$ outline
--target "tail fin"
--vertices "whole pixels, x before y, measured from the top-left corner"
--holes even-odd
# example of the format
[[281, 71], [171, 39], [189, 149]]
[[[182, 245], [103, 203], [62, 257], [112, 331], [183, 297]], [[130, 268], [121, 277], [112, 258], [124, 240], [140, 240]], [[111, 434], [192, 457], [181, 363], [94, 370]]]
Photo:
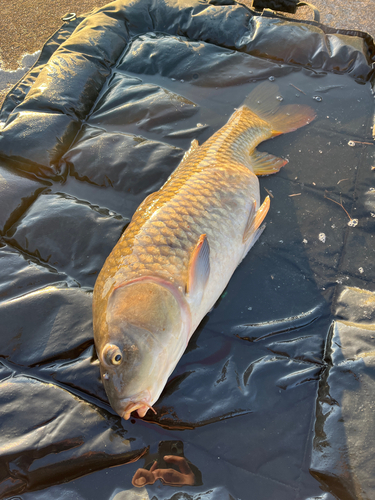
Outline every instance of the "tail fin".
[[295, 104], [289, 105], [280, 105], [280, 100], [277, 99], [279, 92], [278, 86], [274, 83], [266, 81], [257, 86], [248, 96], [244, 102], [244, 106], [248, 107], [251, 111], [265, 121], [271, 126], [273, 135], [277, 135], [293, 131], [308, 124], [314, 119], [316, 115], [314, 110], [308, 106]]

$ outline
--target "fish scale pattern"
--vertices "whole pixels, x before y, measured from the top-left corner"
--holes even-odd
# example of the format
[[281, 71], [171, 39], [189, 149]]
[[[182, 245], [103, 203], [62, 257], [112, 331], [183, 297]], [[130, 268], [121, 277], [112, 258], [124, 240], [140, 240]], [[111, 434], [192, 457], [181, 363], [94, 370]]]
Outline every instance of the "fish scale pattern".
[[247, 168], [239, 165], [219, 165], [194, 169], [189, 161], [175, 173], [160, 191], [151, 195], [137, 210], [130, 224], [107, 261], [99, 277], [97, 285], [111, 277], [116, 276], [116, 283], [132, 280], [138, 276], [150, 274], [174, 281], [177, 286], [185, 286], [189, 258], [201, 234], [206, 234], [212, 251], [217, 253], [215, 242], [219, 237], [218, 232], [231, 234], [237, 223], [239, 213], [244, 211], [243, 197], [249, 194], [248, 179], [252, 174]]
[[195, 140], [178, 167], [160, 190], [149, 195], [137, 209], [128, 227], [107, 259], [98, 277], [94, 292], [94, 302], [95, 316], [100, 324], [106, 313], [107, 303], [113, 289], [141, 276], [154, 276], [171, 282], [183, 292], [187, 283], [189, 260], [200, 236], [206, 234], [210, 249], [211, 271], [214, 264], [217, 270], [230, 266], [233, 259], [233, 249], [242, 247], [244, 231], [251, 207], [255, 199], [259, 203], [259, 184], [249, 165], [249, 153], [260, 141], [259, 134], [267, 138], [271, 135], [268, 125], [256, 133], [243, 137], [256, 119], [261, 122], [248, 108], [242, 107], [232, 115], [227, 123], [201, 146]]

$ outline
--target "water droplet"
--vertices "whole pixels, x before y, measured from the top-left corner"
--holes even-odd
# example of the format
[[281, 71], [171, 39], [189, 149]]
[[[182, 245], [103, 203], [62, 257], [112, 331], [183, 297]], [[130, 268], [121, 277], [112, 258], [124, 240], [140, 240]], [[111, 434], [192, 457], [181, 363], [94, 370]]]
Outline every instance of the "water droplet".
[[281, 96], [276, 96], [276, 99], [281, 102], [282, 100], [283, 102], [283, 97]]
[[103, 377], [105, 380], [109, 380], [109, 378], [110, 378], [108, 373], [105, 373], [104, 372]]
[[322, 100], [322, 97], [320, 96], [313, 96], [313, 99], [319, 102], [323, 101]]
[[363, 267], [359, 267], [358, 270], [361, 274], [365, 271], [364, 270]]
[[358, 224], [358, 219], [352, 219], [348, 222], [348, 226], [352, 227], [356, 227]]
[[325, 243], [326, 239], [326, 237], [325, 233], [319, 233], [319, 241], [322, 241], [320, 242]]
[[270, 76], [269, 79], [269, 81], [272, 81], [270, 82], [275, 81], [275, 77], [274, 76]]

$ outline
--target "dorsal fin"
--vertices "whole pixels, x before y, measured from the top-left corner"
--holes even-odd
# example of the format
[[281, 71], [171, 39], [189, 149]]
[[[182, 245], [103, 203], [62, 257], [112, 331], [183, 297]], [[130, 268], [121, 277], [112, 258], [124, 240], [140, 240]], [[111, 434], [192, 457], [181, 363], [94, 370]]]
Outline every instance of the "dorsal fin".
[[189, 150], [186, 151], [183, 157], [182, 161], [184, 161], [199, 147], [199, 143], [197, 139], [193, 139], [192, 143], [191, 141], [191, 145], [189, 149]]
[[201, 299], [210, 274], [210, 249], [206, 234], [202, 234], [199, 238], [197, 243], [193, 250], [189, 261], [188, 270], [188, 276], [186, 286], [186, 292], [195, 302], [199, 303]]
[[139, 206], [136, 211], [137, 212], [145, 210], [148, 208], [156, 201], [160, 198], [160, 194], [159, 191], [155, 191], [147, 196]]

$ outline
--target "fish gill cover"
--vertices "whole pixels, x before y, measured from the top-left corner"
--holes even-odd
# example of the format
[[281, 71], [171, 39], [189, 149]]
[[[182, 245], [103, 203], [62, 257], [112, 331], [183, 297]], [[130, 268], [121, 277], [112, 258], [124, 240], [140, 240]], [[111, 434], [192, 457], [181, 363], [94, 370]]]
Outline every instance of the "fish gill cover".
[[[367, 34], [332, 29], [318, 24], [258, 15], [236, 2], [141, 0], [129, 2], [117, 1], [66, 24], [47, 42], [36, 65], [9, 93], [0, 114], [0, 235], [0, 413], [1, 433], [0, 498], [45, 499], [50, 498], [107, 499], [122, 498], [187, 499], [246, 498], [287, 500], [372, 498], [374, 494], [374, 352], [374, 295], [375, 155], [371, 131], [373, 123], [373, 42]], [[277, 175], [261, 179], [261, 199], [270, 192], [271, 202], [265, 233], [235, 273], [223, 295], [195, 333], [155, 407], [157, 413], [125, 422], [111, 409], [102, 386], [93, 343], [91, 303], [95, 278], [141, 201], [165, 182], [195, 138], [200, 144], [218, 130], [258, 83], [267, 79], [278, 85], [283, 103], [313, 106], [318, 117], [307, 127], [264, 144], [260, 149], [290, 160]]]

